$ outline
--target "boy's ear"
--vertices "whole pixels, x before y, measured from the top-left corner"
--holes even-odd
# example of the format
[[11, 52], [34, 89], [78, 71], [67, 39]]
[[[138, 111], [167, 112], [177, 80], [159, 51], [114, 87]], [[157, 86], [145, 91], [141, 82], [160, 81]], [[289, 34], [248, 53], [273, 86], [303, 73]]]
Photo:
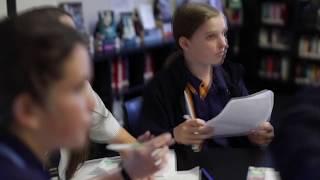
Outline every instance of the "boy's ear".
[[13, 113], [14, 121], [18, 126], [29, 129], [35, 129], [39, 128], [40, 123], [39, 108], [40, 108], [39, 104], [35, 102], [35, 101], [30, 95], [26, 94], [21, 94], [14, 100], [13, 107]]
[[189, 39], [185, 37], [184, 38], [183, 36], [179, 38], [179, 46], [184, 50], [185, 50], [189, 49], [190, 43]]

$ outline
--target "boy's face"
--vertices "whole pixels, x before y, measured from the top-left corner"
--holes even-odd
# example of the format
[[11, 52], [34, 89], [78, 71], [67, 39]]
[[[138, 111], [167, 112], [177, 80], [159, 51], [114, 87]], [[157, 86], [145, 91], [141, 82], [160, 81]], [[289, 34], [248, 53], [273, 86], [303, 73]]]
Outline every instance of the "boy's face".
[[209, 65], [215, 65], [222, 64], [224, 59], [225, 54], [228, 47], [227, 39], [225, 35], [227, 31], [227, 26], [223, 15], [221, 13], [219, 16], [215, 17], [209, 19], [199, 27], [188, 41], [187, 49], [184, 49], [185, 53], [189, 56], [189, 58], [202, 64]]
[[48, 93], [45, 107], [42, 108], [38, 116], [40, 128], [37, 129], [43, 134], [45, 139], [51, 144], [58, 146], [56, 147], [78, 148], [85, 144], [88, 137], [88, 130], [90, 126], [91, 116], [91, 112], [94, 107], [94, 100], [87, 90], [88, 82], [91, 76], [91, 67], [88, 54], [86, 48], [82, 45], [77, 45], [68, 57], [63, 67], [63, 75], [61, 79], [53, 83]]

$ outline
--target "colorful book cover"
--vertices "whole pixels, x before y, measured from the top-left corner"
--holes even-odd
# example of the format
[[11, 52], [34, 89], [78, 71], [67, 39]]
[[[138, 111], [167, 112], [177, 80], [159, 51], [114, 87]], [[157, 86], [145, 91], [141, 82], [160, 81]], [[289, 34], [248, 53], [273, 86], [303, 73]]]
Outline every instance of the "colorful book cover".
[[80, 31], [81, 32], [86, 32], [85, 29], [83, 13], [82, 4], [81, 2], [70, 2], [66, 3], [60, 3], [59, 6], [71, 15], [75, 23], [76, 27], [76, 29]]
[[145, 64], [144, 77], [144, 81], [148, 81], [154, 76], [153, 61], [150, 55], [151, 54], [146, 54], [145, 57]]

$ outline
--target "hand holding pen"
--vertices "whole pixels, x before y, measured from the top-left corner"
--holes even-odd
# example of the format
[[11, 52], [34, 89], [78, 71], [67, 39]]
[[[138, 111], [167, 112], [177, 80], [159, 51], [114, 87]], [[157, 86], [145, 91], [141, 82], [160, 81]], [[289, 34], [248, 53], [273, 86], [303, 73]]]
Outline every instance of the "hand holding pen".
[[132, 179], [137, 179], [147, 177], [160, 170], [166, 163], [166, 156], [169, 150], [168, 147], [174, 142], [170, 134], [166, 133], [156, 137], [149, 141], [143, 143], [123, 144], [112, 144], [107, 146], [108, 149], [116, 151], [126, 151], [126, 156], [124, 157], [122, 165]]
[[192, 145], [199, 146], [199, 149], [204, 140], [209, 138], [212, 137], [213, 133], [213, 128], [211, 127], [205, 126], [205, 121], [200, 119], [193, 119], [189, 116], [183, 116], [186, 120], [175, 128], [173, 132], [175, 140], [178, 143], [188, 145]]

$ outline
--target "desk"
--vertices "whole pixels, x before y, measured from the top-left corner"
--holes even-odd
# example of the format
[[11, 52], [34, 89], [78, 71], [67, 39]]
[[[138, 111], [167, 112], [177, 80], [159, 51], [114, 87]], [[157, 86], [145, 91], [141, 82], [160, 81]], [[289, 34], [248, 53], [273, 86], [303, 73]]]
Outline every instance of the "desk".
[[[266, 167], [273, 167], [272, 157], [267, 149], [249, 148], [215, 148], [211, 149], [208, 149], [198, 153], [188, 152], [182, 152], [176, 151], [177, 161], [177, 170], [185, 170], [190, 169], [196, 166], [201, 166], [199, 167], [206, 168], [215, 178], [215, 180], [246, 180], [248, 169], [249, 166]], [[192, 154], [190, 157], [190, 153]]]
[[[210, 174], [214, 176], [215, 180], [246, 180], [248, 169], [249, 166], [266, 167], [273, 167], [272, 160], [270, 155], [267, 150], [258, 149], [230, 148], [216, 148], [204, 150], [198, 153], [193, 153], [190, 147], [190, 152], [183, 151], [182, 153], [176, 152], [177, 166], [177, 171], [189, 170], [197, 166], [199, 166], [206, 169]], [[92, 172], [95, 168], [94, 164], [98, 164], [101, 159], [93, 160], [87, 162], [83, 169], [78, 172], [75, 179], [86, 179], [88, 172]], [[201, 178], [204, 180], [207, 178], [203, 177]], [[182, 180], [188, 180], [187, 178]]]

